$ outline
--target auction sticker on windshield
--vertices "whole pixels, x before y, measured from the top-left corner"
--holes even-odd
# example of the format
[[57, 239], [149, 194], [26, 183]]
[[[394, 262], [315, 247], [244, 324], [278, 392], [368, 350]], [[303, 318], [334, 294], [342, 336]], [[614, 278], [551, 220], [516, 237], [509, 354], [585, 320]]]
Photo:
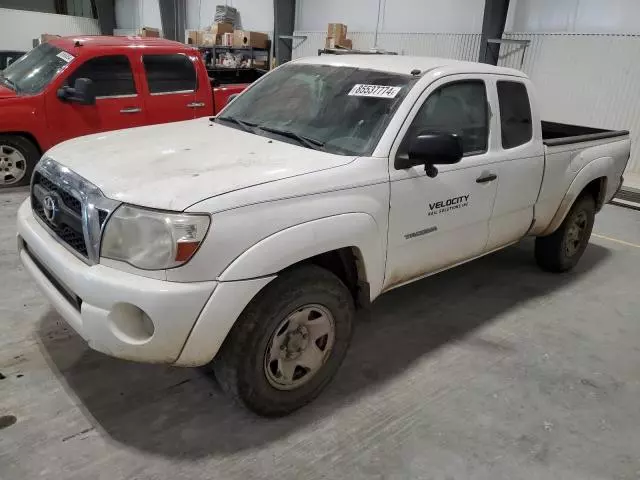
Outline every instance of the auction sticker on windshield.
[[379, 98], [395, 98], [396, 96], [403, 87], [375, 85], [359, 84], [355, 84], [348, 94], [350, 96], [372, 97]]
[[69, 53], [65, 51], [62, 51], [57, 54], [57, 57], [61, 59], [67, 63], [71, 62], [75, 57]]

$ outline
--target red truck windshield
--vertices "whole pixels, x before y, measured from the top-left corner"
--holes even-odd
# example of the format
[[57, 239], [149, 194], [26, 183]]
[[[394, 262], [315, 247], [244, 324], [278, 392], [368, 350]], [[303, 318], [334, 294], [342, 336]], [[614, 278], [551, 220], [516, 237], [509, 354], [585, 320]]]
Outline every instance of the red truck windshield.
[[294, 140], [305, 146], [343, 155], [370, 155], [389, 121], [407, 93], [419, 78], [413, 76], [340, 66], [301, 64], [292, 63], [283, 66], [266, 76], [232, 102], [218, 119], [231, 126], [240, 127], [257, 134], [274, 135], [284, 137], [289, 141]]
[[43, 90], [48, 83], [74, 58], [70, 54], [48, 43], [44, 43], [32, 50], [10, 65], [2, 72], [6, 84], [13, 88], [19, 93], [34, 94]]

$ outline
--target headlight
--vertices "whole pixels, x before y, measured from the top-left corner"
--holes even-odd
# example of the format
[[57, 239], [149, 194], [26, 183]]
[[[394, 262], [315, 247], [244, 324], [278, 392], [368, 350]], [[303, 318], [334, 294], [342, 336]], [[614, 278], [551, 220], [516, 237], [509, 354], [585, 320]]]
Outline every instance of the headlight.
[[179, 214], [148, 210], [127, 205], [122, 205], [110, 217], [104, 231], [101, 246], [101, 257], [127, 262], [138, 268], [152, 270], [172, 268], [186, 263], [194, 254], [203, 240], [210, 224], [210, 216], [201, 214]]

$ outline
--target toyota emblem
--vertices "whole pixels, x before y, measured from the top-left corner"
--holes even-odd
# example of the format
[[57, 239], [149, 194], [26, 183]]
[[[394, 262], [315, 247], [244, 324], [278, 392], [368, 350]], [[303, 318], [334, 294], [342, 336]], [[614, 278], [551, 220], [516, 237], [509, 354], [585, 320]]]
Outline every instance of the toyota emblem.
[[50, 223], [54, 224], [58, 211], [58, 206], [55, 198], [49, 195], [46, 195], [43, 200], [43, 204], [44, 214], [46, 218]]

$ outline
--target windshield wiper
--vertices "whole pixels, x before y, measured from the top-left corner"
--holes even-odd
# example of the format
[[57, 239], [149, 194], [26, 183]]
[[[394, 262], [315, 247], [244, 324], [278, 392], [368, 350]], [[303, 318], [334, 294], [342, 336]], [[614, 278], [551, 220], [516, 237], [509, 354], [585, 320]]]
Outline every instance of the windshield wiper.
[[1, 71], [0, 74], [0, 80], [4, 83], [17, 92], [19, 91], [17, 84], [13, 81], [5, 76]]
[[257, 127], [257, 123], [247, 122], [239, 119], [235, 117], [226, 116], [224, 117], [211, 117], [210, 120], [213, 121], [220, 121], [218, 120], [228, 121], [236, 124], [242, 127], [246, 131], [254, 133], [253, 127]]
[[305, 136], [296, 133], [292, 131], [287, 130], [283, 130], [272, 127], [266, 126], [258, 126], [259, 129], [265, 131], [273, 133], [287, 137], [296, 140], [301, 144], [309, 148], [316, 150], [324, 150], [324, 142]]

